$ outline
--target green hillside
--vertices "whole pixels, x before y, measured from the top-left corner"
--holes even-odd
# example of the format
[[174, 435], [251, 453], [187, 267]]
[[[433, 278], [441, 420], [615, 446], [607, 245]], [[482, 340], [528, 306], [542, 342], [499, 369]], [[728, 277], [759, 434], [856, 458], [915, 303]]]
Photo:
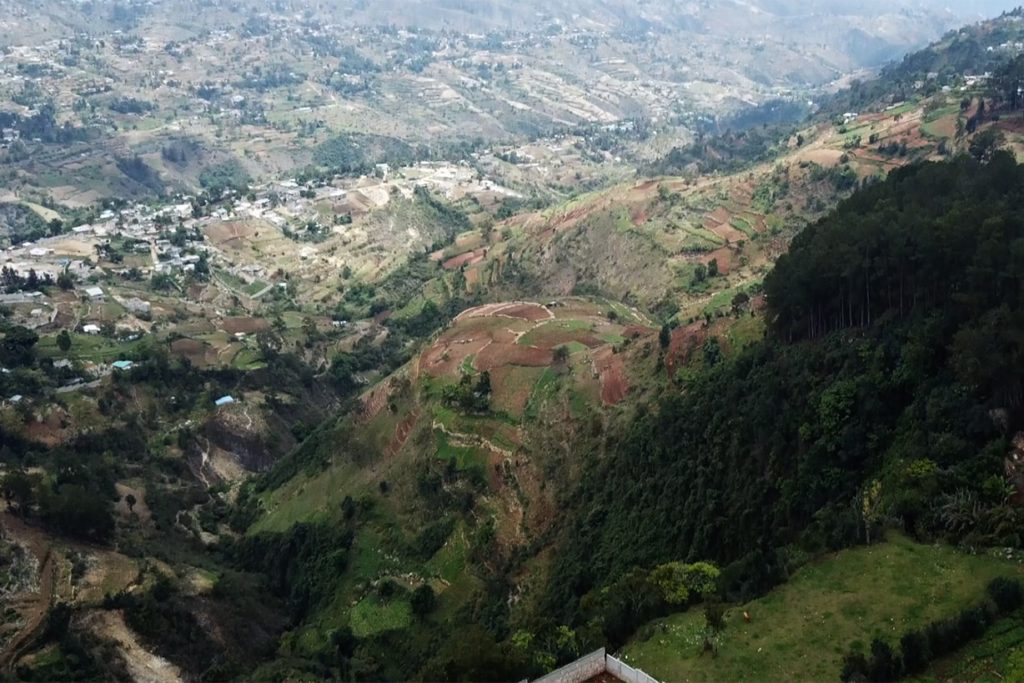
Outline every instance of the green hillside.
[[656, 620], [640, 628], [636, 636], [625, 646], [620, 657], [663, 681], [732, 681], [752, 679], [763, 681], [839, 681], [843, 658], [852, 647], [864, 651], [876, 637], [898, 646], [899, 637], [909, 629], [921, 629], [937, 619], [953, 617], [965, 607], [985, 598], [985, 587], [994, 577], [1022, 575], [1021, 565], [997, 555], [968, 555], [947, 546], [918, 544], [899, 534], [891, 534], [886, 541], [867, 547], [845, 550], [813, 562], [799, 569], [784, 585], [761, 598], [730, 607], [725, 614], [725, 626], [716, 640], [716, 653], [704, 653], [702, 646], [706, 626], [704, 614], [697, 609]]

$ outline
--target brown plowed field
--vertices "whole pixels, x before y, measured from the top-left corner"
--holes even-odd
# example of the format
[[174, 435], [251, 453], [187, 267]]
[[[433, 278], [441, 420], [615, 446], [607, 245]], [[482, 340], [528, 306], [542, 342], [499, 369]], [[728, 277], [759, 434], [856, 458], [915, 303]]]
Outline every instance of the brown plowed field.
[[495, 314], [505, 316], [513, 317], [533, 321], [538, 321], [550, 319], [551, 315], [546, 307], [537, 304], [528, 303], [524, 304], [511, 304], [498, 309]]
[[627, 394], [629, 387], [622, 355], [614, 353], [610, 346], [595, 352], [594, 357], [595, 365], [601, 380], [601, 400], [606, 405], [614, 405], [620, 402]]
[[470, 265], [476, 262], [483, 261], [485, 249], [478, 249], [474, 251], [469, 251], [444, 261], [442, 267], [448, 270], [454, 270], [466, 265]]
[[221, 329], [232, 335], [237, 333], [252, 334], [256, 332], [270, 328], [270, 323], [266, 320], [261, 318], [245, 317], [224, 317], [221, 322]]
[[206, 230], [207, 236], [213, 244], [220, 246], [235, 240], [242, 240], [247, 239], [255, 235], [257, 228], [252, 224], [244, 222], [222, 222], [211, 224]]
[[707, 216], [720, 223], [729, 223], [732, 218], [731, 214], [725, 207], [719, 206]]
[[476, 337], [448, 342], [440, 341], [425, 351], [420, 361], [420, 370], [431, 376], [436, 377], [455, 374], [467, 356], [478, 353], [493, 342], [488, 336], [481, 335]]
[[727, 275], [731, 270], [733, 252], [727, 247], [723, 247], [704, 255], [699, 260], [706, 265], [712, 260], [717, 260], [718, 270], [720, 274]]
[[184, 338], [176, 340], [170, 344], [170, 351], [174, 354], [188, 358], [193, 364], [200, 365], [205, 363], [206, 352], [207, 344], [197, 340]]
[[377, 416], [387, 403], [391, 393], [391, 389], [390, 382], [383, 382], [374, 387], [360, 398], [363, 406], [361, 415], [359, 416], [361, 421], [367, 422]]
[[553, 354], [551, 350], [512, 344], [491, 343], [479, 352], [474, 361], [474, 367], [480, 371], [489, 371], [497, 367], [509, 365], [532, 367], [543, 367], [551, 364], [553, 360]]
[[710, 228], [710, 231], [730, 243], [741, 241], [748, 239], [746, 234], [726, 223], [722, 223]]

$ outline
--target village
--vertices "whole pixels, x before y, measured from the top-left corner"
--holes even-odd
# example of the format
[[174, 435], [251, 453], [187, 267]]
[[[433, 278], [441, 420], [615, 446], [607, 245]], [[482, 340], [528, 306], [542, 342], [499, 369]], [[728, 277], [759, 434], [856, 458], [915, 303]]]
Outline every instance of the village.
[[[453, 204], [465, 201], [497, 207], [503, 200], [521, 195], [483, 177], [467, 164], [423, 162], [395, 169], [380, 163], [372, 175], [306, 182], [287, 179], [225, 192], [216, 201], [207, 196], [180, 194], [158, 202], [131, 202], [101, 211], [92, 222], [67, 227], [59, 234], [0, 248], [0, 307], [11, 321], [53, 341], [67, 331], [75, 341], [81, 374], [57, 391], [71, 391], [91, 386], [104, 376], [133, 367], [125, 356], [145, 336], [188, 336], [198, 320], [216, 321], [266, 312], [266, 305], [320, 315], [323, 324], [342, 329], [349, 321], [322, 319], [324, 309], [345, 289], [332, 284], [345, 280], [371, 281], [411, 253], [431, 248], [436, 240], [417, 229], [416, 216], [408, 213], [418, 191], [433, 193]], [[236, 347], [255, 346], [248, 334], [261, 326], [239, 329], [221, 323], [219, 335]], [[54, 367], [71, 368], [69, 358], [54, 352]], [[95, 347], [100, 354], [81, 353]]]

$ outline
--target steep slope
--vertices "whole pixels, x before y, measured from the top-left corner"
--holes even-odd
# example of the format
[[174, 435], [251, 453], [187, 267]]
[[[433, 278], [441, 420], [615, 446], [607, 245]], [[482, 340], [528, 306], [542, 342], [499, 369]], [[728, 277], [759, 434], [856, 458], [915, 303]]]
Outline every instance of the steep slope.
[[[523, 601], [535, 599], [538, 576], [530, 572], [515, 576], [558, 529], [560, 502], [601, 445], [601, 433], [626, 397], [633, 401], [650, 391], [664, 370], [656, 329], [640, 314], [614, 302], [571, 297], [540, 303], [518, 302], [486, 305], [464, 311], [411, 363], [364, 394], [356, 412], [320, 428], [247, 499], [257, 517], [236, 552], [249, 569], [269, 569], [261, 557], [295, 538], [295, 529], [341, 526], [349, 530], [335, 575], [320, 585], [293, 580], [287, 587], [301, 625], [280, 654], [304, 659], [316, 656], [337, 629], [351, 628], [363, 657], [375, 662], [365, 675], [396, 679], [415, 677], [432, 666], [430, 653], [413, 650], [400, 657], [382, 658], [380, 648], [401, 640], [458, 638], [461, 613], [500, 610], [494, 599], [509, 590]], [[694, 349], [680, 343], [670, 356], [678, 366]], [[304, 590], [316, 591], [317, 599], [293, 597]], [[429, 608], [420, 605], [423, 593], [430, 593]], [[480, 612], [473, 620], [491, 618]]]

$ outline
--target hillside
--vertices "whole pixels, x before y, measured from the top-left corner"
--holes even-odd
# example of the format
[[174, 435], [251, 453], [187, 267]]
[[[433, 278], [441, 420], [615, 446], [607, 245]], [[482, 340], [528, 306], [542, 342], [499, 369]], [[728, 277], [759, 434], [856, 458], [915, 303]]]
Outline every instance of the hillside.
[[[645, 386], [667, 381], [657, 369], [672, 364], [673, 334], [666, 337], [666, 354], [651, 327], [629, 346], [621, 375], [632, 388], [622, 421], [606, 408], [602, 427], [597, 408], [618, 402], [602, 363], [602, 335], [626, 336], [600, 307], [504, 305], [464, 313], [410, 368], [366, 396], [363, 429], [333, 428], [292, 455], [305, 474], [257, 498], [266, 512], [253, 526], [255, 547], [281, 543], [294, 522], [333, 520], [339, 495], [370, 498], [351, 517], [350, 572], [333, 590], [376, 587], [321, 613], [314, 608], [292, 654], [314, 651], [327, 630], [342, 627], [346, 604], [406, 614], [397, 621], [371, 617], [393, 635], [417, 633], [419, 626], [398, 604], [403, 593], [379, 594], [387, 576], [413, 594], [422, 581], [439, 581], [433, 629], [455, 629], [460, 594], [493, 606], [506, 591], [517, 598], [507, 611], [480, 613], [500, 633], [525, 628], [539, 639], [545, 631], [538, 610], [578, 628], [579, 644], [619, 641], [660, 608], [655, 600], [620, 612], [617, 591], [639, 590], [629, 566], [651, 567], [677, 558], [721, 562], [726, 596], [754, 596], [786, 576], [788, 548], [822, 549], [864, 540], [860, 522], [845, 503], [878, 483], [867, 527], [892, 523], [922, 537], [971, 538], [975, 543], [1015, 545], [1015, 535], [995, 520], [1018, 513], [1007, 499], [987, 497], [982, 482], [1001, 475], [1006, 433], [974, 419], [997, 405], [1014, 425], [1012, 376], [1004, 369], [973, 375], [969, 330], [995, 317], [1003, 295], [965, 296], [963, 307], [946, 307], [943, 297], [922, 295], [931, 285], [914, 270], [914, 307], [875, 295], [870, 320], [881, 320], [861, 331], [863, 295], [847, 318], [794, 344], [786, 338], [807, 335], [792, 311], [818, 311], [798, 299], [814, 289], [799, 286], [798, 267], [823, 269], [811, 278], [824, 283], [834, 266], [811, 255], [823, 240], [872, 241], [844, 224], [844, 215], [856, 215], [866, 231], [882, 229], [869, 218], [887, 204], [887, 196], [931, 197], [938, 186], [943, 205], [904, 203], [903, 226], [919, 239], [941, 230], [975, 230], [976, 223], [941, 219], [950, 204], [982, 215], [1015, 200], [1019, 169], [1004, 154], [983, 167], [972, 161], [909, 168], [840, 205], [838, 212], [805, 231], [766, 282], [772, 335], [721, 363], [718, 346], [691, 338], [684, 394], [669, 389], [655, 411], [643, 412]], [[961, 420], [919, 424], [915, 400], [930, 376], [942, 379], [918, 400], [947, 402]], [[990, 507], [970, 526], [950, 526], [941, 510], [965, 498]], [[920, 428], [939, 435], [951, 450], [920, 453], [910, 445]], [[367, 656], [389, 638], [351, 622]], [[987, 249], [982, 239], [977, 257], [968, 254], [944, 273], [949, 287]], [[553, 402], [560, 426], [537, 403], [547, 386], [560, 387], [562, 400]], [[550, 355], [555, 344], [568, 345], [567, 373], [558, 381]], [[415, 653], [403, 662], [378, 662], [387, 677], [405, 677]], [[332, 456], [328, 443], [344, 433], [361, 445]], [[916, 345], [929, 350], [912, 369], [899, 361]], [[931, 316], [949, 321], [930, 331], [914, 323]], [[360, 559], [370, 546], [382, 549], [387, 561]], [[550, 527], [555, 502], [569, 525]], [[952, 264], [946, 252], [917, 249], [920, 254]], [[806, 367], [835, 367], [827, 380]], [[488, 416], [479, 402], [487, 395], [496, 417]], [[868, 404], [856, 398], [871, 388], [877, 399]], [[970, 382], [971, 394], [958, 395], [958, 382]], [[872, 361], [867, 348], [891, 349]], [[956, 339], [950, 359], [938, 352]], [[431, 657], [424, 672], [442, 664]], [[479, 383], [487, 370], [489, 392]], [[439, 375], [450, 389], [437, 389]], [[882, 279], [873, 286], [893, 290]], [[940, 244], [963, 243], [951, 236]]]
[[[101, 99], [139, 154], [98, 146], [72, 122], [32, 118], [59, 157], [25, 158], [15, 144], [0, 211], [17, 223], [5, 232], [0, 315], [0, 559], [0, 677], [27, 680], [519, 680], [533, 678], [600, 646], [619, 651], [662, 678], [774, 677], [876, 679], [1014, 665], [992, 647], [1020, 648], [1014, 581], [1022, 544], [1021, 252], [1024, 174], [1018, 13], [965, 29], [828, 102], [805, 121], [660, 128], [638, 117], [607, 127], [549, 80], [539, 99], [576, 112], [563, 129], [507, 137], [504, 118], [484, 142], [448, 139], [413, 111], [431, 98], [392, 88], [392, 78], [429, 79], [473, 68], [464, 55], [478, 50], [524, 54], [523, 81], [541, 78], [538, 63], [582, 36], [430, 34], [449, 47], [421, 45], [426, 33], [385, 27], [345, 32], [377, 67], [342, 53], [380, 80], [369, 91], [341, 92], [353, 82], [289, 81], [288, 70], [246, 71], [246, 83], [169, 84], [161, 96], [203, 99], [202, 116], [179, 116], [126, 99]], [[167, 43], [92, 43], [80, 53], [178, 71], [219, 51], [282, 48], [310, 67], [318, 7], [303, 16], [282, 2], [264, 13], [220, 6], [205, 17], [216, 24], [249, 14], [244, 29], [179, 34]], [[678, 31], [731, 32], [748, 22], [798, 26], [807, 20], [794, 3], [758, 4], [770, 17], [750, 17], [749, 6], [702, 2]], [[595, 2], [586, 31], [614, 43], [638, 32], [673, 40], [658, 2], [632, 7]], [[432, 19], [468, 27], [517, 18], [524, 26], [535, 5], [450, 3]], [[98, 150], [106, 169], [136, 177], [123, 199], [98, 199], [117, 183], [78, 150]], [[375, 122], [404, 121], [407, 131], [360, 130], [314, 118], [329, 114]], [[151, 37], [164, 5], [151, 2], [122, 20]], [[154, 177], [189, 194], [142, 200], [126, 197]], [[492, 114], [453, 104], [440, 118], [451, 131]], [[564, 7], [555, 2], [537, 22], [556, 27]], [[812, 6], [827, 33], [833, 3]], [[238, 91], [262, 103], [227, 111]], [[36, 194], [38, 177], [69, 204]], [[389, 4], [356, 6], [360, 23]], [[980, 54], [990, 77], [964, 73]], [[403, 99], [394, 120], [370, 115]], [[430, 53], [435, 60], [414, 71], [408, 59]], [[78, 106], [94, 123], [108, 114]], [[767, 110], [739, 108], [756, 122]]]

